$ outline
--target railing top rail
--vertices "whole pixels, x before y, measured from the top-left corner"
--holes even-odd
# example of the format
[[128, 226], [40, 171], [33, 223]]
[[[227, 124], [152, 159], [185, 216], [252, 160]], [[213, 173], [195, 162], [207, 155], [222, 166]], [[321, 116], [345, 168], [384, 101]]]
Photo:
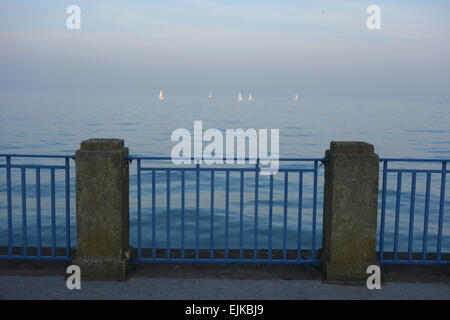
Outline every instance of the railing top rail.
[[75, 156], [73, 155], [55, 155], [35, 154], [19, 154], [13, 153], [11, 154], [0, 154], [0, 157], [11, 157], [32, 158], [60, 158], [67, 159], [67, 158], [71, 159], [75, 159]]
[[386, 161], [391, 162], [450, 162], [450, 159], [436, 159], [414, 158], [380, 158], [379, 161], [382, 162]]
[[[385, 161], [396, 162], [450, 162], [450, 159], [444, 159], [436, 158], [438, 159], [430, 158], [380, 158], [379, 161], [381, 162]], [[172, 157], [160, 156], [149, 156], [135, 155], [131, 155], [126, 158], [129, 160], [135, 160], [139, 159], [144, 160], [172, 160]], [[252, 160], [274, 160], [271, 158], [247, 158], [249, 157], [241, 158], [236, 157], [232, 158], [225, 158], [227, 157], [219, 158], [210, 158], [202, 157], [202, 160], [238, 160], [243, 160], [247, 161]], [[277, 159], [280, 161], [317, 161], [328, 162], [328, 158], [289, 158], [284, 157]], [[193, 161], [198, 159], [194, 157], [187, 157], [185, 158], [177, 158], [177, 160], [189, 160]]]
[[[0, 153], [0, 157], [42, 158], [65, 158], [75, 159], [75, 155], [61, 155], [39, 154], [28, 154], [6, 153]], [[450, 162], [450, 159], [444, 159], [436, 158], [438, 159], [422, 158], [380, 158], [379, 161], [382, 162], [386, 161], [391, 162]], [[172, 160], [172, 157], [162, 156], [153, 156], [133, 155], [127, 156], [127, 160], [162, 160]], [[212, 158], [202, 157], [201, 160], [224, 160], [222, 161], [230, 160], [236, 161], [238, 160], [252, 161], [270, 160], [274, 160], [271, 158], [247, 158], [249, 157], [241, 158], [236, 157], [230, 158], [225, 157], [221, 158]], [[315, 161], [328, 162], [328, 158], [289, 158], [284, 157], [277, 159], [280, 161]], [[199, 159], [192, 157], [187, 157], [185, 158], [177, 158], [177, 160], [189, 160], [194, 161]]]
[[[127, 160], [164, 160], [168, 161], [173, 159], [171, 157], [155, 156], [147, 156], [133, 155], [127, 156]], [[247, 158], [249, 157], [241, 158], [236, 157], [232, 158], [225, 158], [227, 157], [219, 158], [212, 158], [202, 157], [201, 160], [223, 160], [221, 161], [231, 160], [235, 161], [239, 160], [250, 161], [273, 160], [275, 160], [271, 158]], [[328, 158], [279, 158], [278, 161], [315, 161], [328, 162]], [[200, 159], [193, 157], [187, 157], [185, 158], [177, 158], [177, 160], [187, 160], [194, 161]]]

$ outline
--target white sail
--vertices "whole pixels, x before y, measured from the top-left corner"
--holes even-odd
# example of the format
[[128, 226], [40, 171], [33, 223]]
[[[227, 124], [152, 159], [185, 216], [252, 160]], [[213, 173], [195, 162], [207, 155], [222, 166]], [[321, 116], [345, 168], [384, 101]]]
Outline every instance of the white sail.
[[164, 95], [163, 97], [163, 92], [161, 89], [159, 95], [158, 99], [161, 101], [165, 99]]
[[250, 94], [249, 92], [248, 101], [252, 101], [253, 99], [251, 92]]
[[298, 93], [295, 93], [294, 95], [294, 99], [297, 103], [298, 99]]
[[239, 102], [243, 101], [243, 97], [240, 91], [239, 90], [238, 96], [238, 100]]

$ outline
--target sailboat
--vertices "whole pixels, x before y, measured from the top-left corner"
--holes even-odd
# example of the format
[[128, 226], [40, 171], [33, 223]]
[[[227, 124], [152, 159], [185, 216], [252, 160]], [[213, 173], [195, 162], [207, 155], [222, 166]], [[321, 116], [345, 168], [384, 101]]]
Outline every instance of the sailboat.
[[248, 101], [252, 101], [253, 99], [251, 92], [250, 94], [249, 92]]
[[298, 99], [298, 93], [295, 93], [294, 95], [294, 99], [297, 103]]
[[161, 101], [165, 99], [164, 95], [163, 97], [163, 92], [161, 89], [159, 95], [158, 99]]
[[240, 91], [239, 90], [238, 96], [238, 100], [239, 102], [243, 101], [243, 97]]
[[211, 93], [210, 92], [208, 97], [209, 101], [212, 101], [213, 97]]

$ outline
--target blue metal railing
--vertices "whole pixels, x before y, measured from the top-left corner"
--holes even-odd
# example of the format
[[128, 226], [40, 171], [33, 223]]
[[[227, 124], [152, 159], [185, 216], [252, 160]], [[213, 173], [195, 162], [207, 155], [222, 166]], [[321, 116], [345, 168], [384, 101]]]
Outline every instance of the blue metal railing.
[[[176, 166], [167, 163], [170, 157], [153, 157], [129, 156], [126, 162], [135, 160], [136, 180], [137, 221], [134, 225], [137, 236], [137, 262], [254, 263], [293, 263], [320, 264], [318, 254], [321, 223], [322, 179], [319, 166], [327, 159], [313, 158], [281, 158], [277, 176], [261, 176], [259, 160], [255, 165], [211, 166], [204, 165]], [[74, 155], [34, 155], [0, 154], [0, 188], [1, 204], [0, 229], [8, 245], [0, 248], [0, 259], [57, 260], [71, 260], [70, 213], [71, 209], [70, 161]], [[447, 264], [450, 247], [448, 233], [450, 222], [446, 194], [448, 159], [402, 159], [382, 158], [379, 203], [379, 264]], [[189, 209], [188, 200], [193, 200], [193, 207]], [[41, 223], [44, 216], [49, 222], [45, 225]], [[209, 227], [201, 230], [201, 225], [205, 226], [205, 220]], [[163, 222], [162, 226], [156, 223], [158, 219]], [[43, 244], [45, 236], [49, 245]]]
[[[6, 252], [0, 252], [0, 259], [45, 260], [71, 260], [70, 225], [70, 160], [75, 156], [61, 155], [0, 154], [0, 169], [6, 169], [6, 200], [7, 222], [7, 245]], [[57, 247], [57, 235], [56, 177], [56, 171], [64, 171], [64, 184], [65, 202], [64, 207], [65, 224], [64, 226], [65, 248], [61, 248]], [[42, 187], [41, 178], [44, 171], [50, 173], [50, 182], [43, 187], [50, 190], [50, 248], [47, 253], [47, 248], [43, 246], [43, 235], [42, 216], [43, 214], [41, 200], [42, 199], [41, 192]], [[34, 245], [28, 241], [29, 233], [29, 228], [27, 225], [28, 215], [29, 211], [27, 207], [27, 194], [30, 194], [32, 189], [35, 196], [34, 212], [36, 215], [36, 234]], [[21, 229], [17, 232], [14, 227], [14, 221], [16, 216], [13, 211], [20, 209], [21, 215]], [[33, 159], [33, 162], [43, 162], [44, 159], [48, 161], [64, 161], [63, 164], [35, 164], [23, 163], [27, 159]], [[27, 173], [34, 175], [34, 185], [27, 189]], [[20, 201], [14, 201], [15, 190], [20, 192]], [[21, 246], [15, 246], [15, 242], [17, 237], [21, 238]], [[17, 159], [22, 157], [22, 161]]]
[[[449, 264], [448, 260], [442, 259], [444, 215], [446, 185], [447, 165], [450, 159], [399, 159], [383, 158], [379, 160], [382, 162], [381, 211], [379, 234], [379, 264]], [[416, 204], [418, 194], [423, 198], [423, 223], [419, 227], [423, 225], [421, 237], [413, 238], [417, 233], [417, 223], [422, 221], [417, 218], [418, 208]], [[430, 244], [429, 228], [431, 218], [437, 228], [435, 249], [431, 254], [428, 249]], [[402, 240], [400, 231], [401, 223], [400, 219], [401, 211], [408, 211], [406, 218], [408, 222], [407, 236]], [[385, 237], [390, 235], [393, 248], [392, 252], [386, 251]], [[390, 233], [386, 231], [386, 218], [393, 220], [393, 229]], [[434, 202], [438, 205], [438, 209], [430, 212], [431, 197], [435, 194], [440, 194], [434, 197]], [[409, 194], [405, 195], [401, 188], [404, 182], [409, 183]], [[389, 189], [388, 184], [388, 179], [393, 177], [395, 188]], [[421, 243], [421, 252], [414, 251], [414, 243]], [[407, 252], [399, 252], [400, 244], [407, 248]], [[428, 168], [433, 165], [440, 164], [440, 168]], [[401, 179], [406, 175], [411, 176], [410, 180]], [[386, 196], [390, 190], [394, 190], [391, 197]], [[390, 168], [389, 164], [397, 164], [397, 168]], [[418, 186], [424, 187], [424, 191], [418, 192]], [[395, 198], [395, 202], [388, 202], [388, 198]], [[416, 163], [415, 168], [410, 168], [410, 163]], [[407, 203], [402, 204], [402, 200], [407, 197]], [[436, 179], [432, 185], [432, 178]], [[432, 193], [432, 186], [436, 188]]]
[[[275, 263], [320, 264], [317, 254], [316, 232], [317, 226], [317, 193], [319, 162], [326, 162], [326, 159], [312, 158], [280, 158], [280, 163], [294, 162], [294, 165], [279, 168], [278, 176], [282, 175], [283, 197], [282, 212], [275, 212], [274, 203], [274, 176], [260, 176], [260, 161], [256, 159], [254, 166], [215, 166], [209, 167], [197, 164], [186, 167], [156, 164], [154, 162], [171, 161], [169, 157], [155, 157], [129, 156], [128, 161], [136, 160], [137, 216], [137, 262], [247, 263]], [[312, 201], [310, 233], [309, 242], [311, 246], [308, 252], [302, 248], [304, 227], [303, 207], [304, 195], [304, 177], [307, 173], [312, 175], [312, 188], [310, 192]], [[289, 174], [298, 176], [295, 183], [298, 190], [296, 197], [296, 249], [288, 249], [288, 217], [291, 222], [293, 213], [288, 212], [289, 184], [290, 186]], [[195, 175], [188, 187], [195, 197], [194, 217], [187, 221], [186, 193], [187, 174]], [[268, 197], [268, 219], [266, 230], [262, 230], [260, 219], [261, 195], [263, 191], [263, 178], [265, 182], [264, 194]], [[215, 206], [217, 190], [215, 180], [220, 174], [224, 175], [222, 179], [225, 195], [222, 214]], [[148, 191], [152, 198], [148, 203], [149, 210], [143, 210], [142, 176], [147, 172], [151, 174]], [[274, 219], [277, 213], [282, 216], [281, 231], [282, 245], [278, 248], [273, 247]], [[151, 245], [147, 249], [143, 246], [143, 222], [144, 217], [151, 219]], [[159, 217], [165, 219], [163, 226], [156, 228], [157, 211], [156, 202], [164, 200], [158, 200], [158, 195], [162, 198], [165, 192], [165, 210]], [[177, 231], [181, 236], [175, 245], [171, 237], [173, 218], [175, 212], [180, 213]], [[219, 225], [222, 238], [222, 246], [216, 246], [215, 220], [224, 216], [224, 223]], [[189, 234], [194, 243], [189, 248], [186, 244], [186, 226], [189, 222], [196, 230]], [[174, 196], [171, 191], [171, 182], [176, 173], [179, 177], [178, 195]], [[209, 215], [209, 229], [201, 235], [199, 222]], [[238, 232], [234, 237], [230, 236], [230, 219], [239, 223]], [[165, 244], [165, 248], [158, 248], [156, 234], [165, 229], [165, 239], [159, 239]], [[251, 224], [243, 224], [246, 207], [250, 208], [250, 215], [253, 220]], [[251, 245], [245, 246], [243, 238], [253, 231], [253, 240]], [[245, 195], [252, 195], [254, 202], [248, 207], [244, 200]], [[235, 194], [234, 210], [230, 210], [230, 194]], [[267, 235], [267, 241], [263, 246], [259, 237], [263, 233]], [[203, 180], [209, 180], [210, 188], [202, 188]], [[179, 206], [174, 207], [173, 203], [174, 197], [179, 198]], [[157, 179], [166, 181], [162, 185], [159, 192]], [[210, 198], [201, 204], [201, 197]], [[154, 163], [144, 166], [143, 161]], [[238, 244], [232, 249], [230, 242]], [[147, 256], [144, 255], [144, 249], [149, 250]], [[310, 164], [308, 168], [300, 163]], [[205, 239], [209, 235], [209, 244]], [[246, 163], [252, 159], [245, 158]], [[201, 244], [200, 237], [204, 238]], [[247, 179], [250, 175], [251, 182]]]

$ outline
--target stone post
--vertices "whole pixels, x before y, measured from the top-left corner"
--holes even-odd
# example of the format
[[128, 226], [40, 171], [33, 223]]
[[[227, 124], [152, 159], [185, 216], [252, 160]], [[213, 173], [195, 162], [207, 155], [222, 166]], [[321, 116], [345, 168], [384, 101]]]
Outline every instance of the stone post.
[[368, 266], [376, 264], [377, 199], [378, 195], [379, 160], [378, 155], [374, 153], [373, 145], [363, 142], [331, 142], [330, 149], [326, 151], [325, 157], [329, 159], [325, 172], [325, 179], [323, 229], [323, 253], [322, 260], [324, 281], [329, 282], [351, 284], [365, 284], [369, 274], [365, 273]]
[[77, 237], [77, 249], [74, 263], [80, 267], [82, 279], [101, 280], [119, 280], [125, 277], [131, 250], [129, 243], [129, 175], [128, 166], [125, 167], [125, 159], [128, 155], [128, 148], [124, 148], [124, 141], [119, 139], [91, 139], [82, 141], [80, 149], [75, 153], [76, 169], [76, 215]]

